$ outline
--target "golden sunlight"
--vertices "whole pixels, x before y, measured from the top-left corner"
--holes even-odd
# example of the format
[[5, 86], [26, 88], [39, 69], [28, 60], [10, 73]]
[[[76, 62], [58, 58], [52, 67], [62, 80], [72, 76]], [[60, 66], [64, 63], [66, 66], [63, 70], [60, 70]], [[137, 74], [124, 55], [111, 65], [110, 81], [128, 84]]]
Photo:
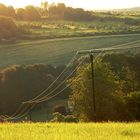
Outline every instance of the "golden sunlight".
[[[127, 8], [140, 6], [140, 0], [124, 0], [126, 1], [119, 0], [115, 1], [117, 0], [46, 0], [50, 3], [48, 4], [55, 3], [65, 3], [66, 5], [66, 6], [79, 7], [86, 9], [110, 9]], [[19, 0], [12, 0], [14, 1], [8, 0], [1, 0], [0, 2], [5, 4], [14, 6], [15, 7], [26, 7], [24, 6], [29, 5], [31, 4], [37, 6], [39, 6], [42, 1], [46, 1], [44, 0], [24, 0], [19, 2]]]

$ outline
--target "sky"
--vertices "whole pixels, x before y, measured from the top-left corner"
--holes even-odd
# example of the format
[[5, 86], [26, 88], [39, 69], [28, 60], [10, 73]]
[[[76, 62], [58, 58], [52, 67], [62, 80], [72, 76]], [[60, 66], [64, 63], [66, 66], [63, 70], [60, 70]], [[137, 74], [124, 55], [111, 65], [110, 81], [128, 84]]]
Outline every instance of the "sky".
[[[76, 8], [83, 8], [87, 10], [91, 10], [98, 9], [96, 10], [103, 9], [118, 9], [127, 8], [136, 7], [140, 7], [140, 0], [47, 0], [49, 3], [50, 4], [54, 2], [57, 3], [64, 3], [67, 5], [65, 6], [70, 6]], [[29, 5], [31, 4], [36, 6], [40, 6], [40, 3], [46, 0], [0, 0], [0, 4], [1, 3], [8, 5], [11, 5], [17, 8], [18, 7], [26, 7], [24, 6]]]

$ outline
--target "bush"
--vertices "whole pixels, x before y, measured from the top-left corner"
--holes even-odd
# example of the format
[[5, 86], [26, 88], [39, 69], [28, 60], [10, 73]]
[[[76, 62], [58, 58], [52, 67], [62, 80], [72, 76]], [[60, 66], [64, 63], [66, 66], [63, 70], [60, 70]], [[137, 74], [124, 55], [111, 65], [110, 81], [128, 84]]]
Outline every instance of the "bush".
[[75, 123], [79, 122], [79, 119], [72, 115], [67, 115], [66, 117], [65, 115], [64, 121], [67, 122], [75, 122]]
[[52, 118], [51, 122], [64, 122], [64, 116], [58, 112], [54, 112], [56, 113], [53, 113], [53, 120]]
[[54, 112], [53, 110], [54, 114], [55, 112], [59, 112], [60, 114], [65, 115], [67, 114], [66, 109], [63, 105], [58, 105], [54, 108]]
[[72, 115], [69, 115], [65, 116], [59, 113], [60, 112], [57, 112], [53, 113], [53, 120], [52, 118], [51, 122], [75, 122], [75, 123], [79, 122], [79, 119]]

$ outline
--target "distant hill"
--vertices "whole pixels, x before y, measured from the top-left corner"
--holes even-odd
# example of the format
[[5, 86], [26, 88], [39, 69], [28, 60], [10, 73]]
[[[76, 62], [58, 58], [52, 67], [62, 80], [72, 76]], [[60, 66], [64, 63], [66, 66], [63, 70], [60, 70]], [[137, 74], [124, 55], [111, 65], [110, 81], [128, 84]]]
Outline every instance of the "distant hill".
[[131, 7], [133, 8], [128, 8], [118, 9], [106, 10], [107, 9], [97, 10], [92, 10], [95, 12], [104, 12], [115, 11], [124, 12], [122, 11], [126, 12], [128, 11], [128, 12], [132, 11], [133, 13], [134, 11], [138, 12], [136, 11], [140, 12], [140, 7]]
[[129, 8], [119, 9], [115, 9], [112, 11], [140, 11], [140, 7], [132, 7], [134, 8]]
[[136, 10], [140, 11], [140, 7], [136, 7], [132, 8], [129, 8], [129, 10]]

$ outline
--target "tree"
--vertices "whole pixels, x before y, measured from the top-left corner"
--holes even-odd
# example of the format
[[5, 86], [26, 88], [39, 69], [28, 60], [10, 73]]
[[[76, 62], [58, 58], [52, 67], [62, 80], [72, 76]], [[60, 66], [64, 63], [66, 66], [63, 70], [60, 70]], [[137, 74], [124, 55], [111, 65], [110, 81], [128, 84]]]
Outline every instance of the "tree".
[[119, 78], [119, 79], [123, 81], [123, 91], [127, 94], [131, 92], [138, 91], [140, 90], [140, 68], [139, 64], [140, 58], [140, 54], [133, 55], [130, 53], [119, 53], [117, 54], [109, 54], [102, 57], [103, 61], [110, 64], [112, 68], [111, 68], [114, 73], [116, 73]]
[[49, 13], [51, 16], [56, 15], [60, 14], [59, 13], [58, 14], [56, 9], [57, 7], [55, 3], [52, 3], [49, 7], [48, 12], [49, 10]]
[[18, 8], [16, 11], [16, 15], [17, 19], [24, 20], [26, 16], [25, 9], [21, 8]]
[[7, 7], [3, 4], [0, 3], [0, 16], [6, 16], [7, 14]]
[[6, 16], [15, 18], [15, 9], [11, 6], [8, 7], [3, 4], [0, 4], [0, 15], [2, 16]]
[[64, 14], [66, 7], [64, 3], [58, 3], [57, 6], [57, 10], [61, 17], [64, 17]]
[[50, 5], [49, 10], [49, 14], [52, 16], [63, 19], [64, 18], [64, 14], [66, 7], [64, 3], [58, 3], [57, 5], [55, 4]]
[[41, 2], [41, 7], [43, 10], [45, 17], [47, 15], [49, 7], [49, 4], [46, 0], [45, 2]]
[[45, 2], [41, 2], [41, 6], [44, 10], [48, 10], [49, 4], [46, 0]]
[[0, 17], [0, 36], [1, 38], [0, 39], [8, 39], [16, 37], [17, 33], [17, 27], [13, 20], [10, 18], [4, 17]]
[[133, 92], [137, 91], [137, 88], [139, 84], [137, 80], [137, 73], [133, 70], [126, 66], [127, 67], [124, 67], [122, 68], [122, 72], [124, 76], [123, 80], [124, 80], [123, 84], [124, 92], [127, 94], [131, 92]]
[[25, 7], [26, 19], [29, 20], [37, 20], [41, 19], [41, 16], [35, 7], [31, 5]]
[[7, 16], [15, 18], [16, 16], [15, 10], [12, 6], [8, 6], [10, 7], [7, 7]]
[[69, 20], [84, 21], [92, 20], [93, 19], [92, 16], [91, 12], [87, 11], [83, 11], [85, 10], [81, 8], [76, 8], [76, 9], [69, 7], [67, 7], [64, 12], [64, 19]]
[[[111, 70], [110, 64], [104, 63], [100, 60], [98, 60], [94, 65], [94, 70], [95, 78], [94, 76], [95, 84], [95, 91], [96, 99], [97, 115], [98, 121], [118, 120], [120, 120], [123, 118], [125, 111], [124, 112], [119, 110], [120, 106], [125, 107], [123, 104], [123, 99], [117, 97], [120, 97], [119, 94], [121, 90], [121, 82], [118, 81], [118, 78]], [[70, 96], [70, 100], [73, 104], [74, 108], [74, 114], [78, 116], [81, 119], [85, 121], [89, 121], [94, 120], [93, 103], [91, 79], [91, 70], [90, 66], [84, 65], [84, 66], [80, 68], [77, 72], [77, 73], [76, 77], [72, 78], [69, 82], [73, 82], [71, 87], [72, 91], [72, 95]], [[119, 103], [119, 106], [116, 105]]]
[[[25, 65], [19, 66], [12, 66], [5, 68], [0, 71], [0, 113], [5, 114], [12, 114], [18, 107], [22, 102], [31, 99], [36, 96], [49, 86], [56, 78], [58, 76], [57, 69], [52, 66], [48, 65], [38, 64], [33, 64], [35, 65], [31, 65], [23, 66]], [[68, 91], [65, 91], [67, 92], [54, 98], [54, 100], [58, 99], [62, 98], [61, 99], [65, 98], [66, 95], [67, 97]], [[56, 83], [47, 91], [49, 92], [53, 90], [56, 86], [57, 84], [61, 82], [59, 78], [58, 83]], [[61, 89], [59, 89], [52, 94], [55, 94]], [[65, 85], [64, 85], [60, 87], [63, 89]]]
[[130, 115], [131, 113], [132, 120], [140, 120], [140, 92], [132, 92], [134, 93], [129, 93], [131, 94], [127, 95], [126, 100], [127, 107], [129, 111]]

